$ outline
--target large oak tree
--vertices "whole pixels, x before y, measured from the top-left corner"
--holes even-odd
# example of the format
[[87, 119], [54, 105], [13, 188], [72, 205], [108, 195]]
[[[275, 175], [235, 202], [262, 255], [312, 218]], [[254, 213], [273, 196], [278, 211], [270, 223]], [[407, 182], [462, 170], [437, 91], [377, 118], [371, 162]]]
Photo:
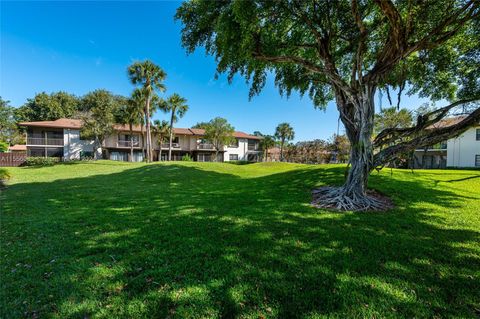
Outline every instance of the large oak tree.
[[[479, 14], [480, 1], [476, 0], [360, 0], [262, 1], [228, 0], [219, 1], [199, 0], [183, 3], [175, 16], [183, 22], [182, 41], [189, 53], [202, 46], [217, 59], [217, 73], [227, 72], [231, 80], [236, 73], [246, 77], [251, 83], [251, 96], [258, 94], [265, 84], [268, 74], [274, 74], [275, 82], [281, 93], [288, 95], [295, 90], [309, 95], [316, 107], [325, 107], [329, 101], [335, 101], [351, 145], [351, 167], [344, 187], [326, 189], [322, 194], [323, 206], [351, 210], [382, 209], [382, 203], [365, 194], [370, 171], [400, 154], [460, 134], [479, 120], [480, 110], [477, 105], [464, 120], [454, 126], [432, 130], [425, 129], [446, 116], [456, 107], [478, 100], [480, 67]], [[386, 89], [418, 95], [436, 100], [448, 98], [453, 104], [421, 117], [414, 126], [407, 128], [396, 128], [385, 130], [372, 140], [375, 113], [374, 98], [377, 91]]]

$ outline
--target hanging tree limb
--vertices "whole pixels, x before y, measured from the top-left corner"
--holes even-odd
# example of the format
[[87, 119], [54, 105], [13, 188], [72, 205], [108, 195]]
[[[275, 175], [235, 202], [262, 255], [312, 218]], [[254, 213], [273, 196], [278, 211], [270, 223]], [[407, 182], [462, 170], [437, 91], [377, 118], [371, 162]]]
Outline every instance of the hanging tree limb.
[[416, 125], [411, 127], [405, 128], [388, 128], [380, 132], [377, 136], [374, 141], [374, 148], [380, 148], [386, 145], [389, 145], [394, 143], [400, 139], [407, 139], [421, 132], [427, 128], [437, 123], [445, 117], [450, 111], [456, 107], [470, 103], [475, 102], [480, 100], [480, 98], [473, 98], [469, 99], [465, 99], [457, 101], [446, 106], [425, 114], [418, 117]]
[[[458, 136], [471, 127], [479, 123], [480, 121], [480, 107], [478, 107], [464, 119], [453, 125], [443, 127], [427, 129], [427, 130], [410, 128], [408, 136], [411, 137], [409, 140], [395, 144], [384, 149], [374, 155], [373, 162], [373, 167], [378, 166], [391, 160], [399, 154], [405, 153], [420, 148], [436, 144], [451, 138]], [[440, 111], [436, 117], [437, 119], [441, 114], [445, 114], [446, 109], [453, 108], [451, 104], [450, 106], [430, 113], [431, 114]], [[425, 126], [425, 122], [419, 125], [425, 128], [433, 124]], [[431, 120], [427, 120], [426, 123], [431, 123]], [[437, 121], [432, 124], [439, 123]]]

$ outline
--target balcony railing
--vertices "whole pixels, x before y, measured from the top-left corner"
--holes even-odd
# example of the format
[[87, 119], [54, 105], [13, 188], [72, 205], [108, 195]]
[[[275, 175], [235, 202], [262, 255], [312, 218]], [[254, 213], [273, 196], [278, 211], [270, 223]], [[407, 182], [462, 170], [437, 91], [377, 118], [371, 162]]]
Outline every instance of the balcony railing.
[[447, 150], [447, 144], [446, 142], [442, 142], [434, 145], [431, 145], [425, 148], [417, 149], [417, 151], [424, 151], [425, 149], [430, 150]]
[[64, 141], [63, 138], [40, 138], [28, 137], [27, 140], [27, 144], [30, 145], [51, 145], [60, 146], [64, 145]]
[[118, 144], [117, 142], [118, 147], [131, 147], [129, 146], [133, 145], [133, 147], [139, 147], [140, 145], [139, 141], [134, 141], [122, 140], [118, 140]]
[[251, 151], [257, 151], [258, 149], [258, 144], [252, 145], [249, 144], [248, 146], [248, 150]]
[[[161, 145], [162, 149], [168, 149], [169, 147], [169, 143], [162, 143]], [[172, 143], [172, 148], [180, 148], [180, 147], [179, 143]]]
[[202, 150], [212, 150], [214, 149], [214, 145], [209, 143], [201, 143], [197, 145], [197, 149]]

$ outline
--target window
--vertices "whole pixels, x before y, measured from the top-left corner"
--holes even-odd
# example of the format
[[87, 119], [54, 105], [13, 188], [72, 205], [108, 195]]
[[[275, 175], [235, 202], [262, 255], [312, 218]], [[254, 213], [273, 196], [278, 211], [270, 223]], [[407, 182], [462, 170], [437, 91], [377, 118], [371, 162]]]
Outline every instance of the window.
[[128, 161], [128, 153], [126, 152], [111, 152], [110, 155], [110, 160], [119, 161]]
[[199, 153], [197, 156], [197, 161], [202, 162], [210, 162], [212, 161], [212, 157], [211, 154]]
[[132, 135], [124, 134], [126, 135], [121, 135], [119, 136], [119, 140], [128, 141], [133, 141], [134, 143], [134, 144], [139, 142], [139, 136], [137, 135]]
[[256, 140], [248, 140], [248, 150], [251, 151], [256, 151], [258, 148], [258, 144]]
[[27, 149], [27, 153], [29, 157], [44, 157], [45, 155], [45, 150], [44, 148], [30, 147]]
[[479, 141], [480, 141], [480, 129], [476, 129], [476, 140]]
[[229, 147], [234, 148], [238, 148], [239, 146], [239, 141], [236, 137], [229, 146]]
[[49, 157], [63, 157], [63, 148], [59, 148], [58, 147], [54, 148], [47, 148], [46, 151], [46, 156]]
[[229, 156], [229, 160], [232, 161], [238, 161], [238, 154], [230, 154]]
[[476, 155], [475, 158], [475, 165], [476, 167], [480, 167], [480, 155]]
[[138, 147], [139, 145], [139, 139], [140, 139], [139, 135], [120, 134], [118, 137], [118, 145], [124, 147], [130, 147], [131, 145], [131, 143], [134, 147]]

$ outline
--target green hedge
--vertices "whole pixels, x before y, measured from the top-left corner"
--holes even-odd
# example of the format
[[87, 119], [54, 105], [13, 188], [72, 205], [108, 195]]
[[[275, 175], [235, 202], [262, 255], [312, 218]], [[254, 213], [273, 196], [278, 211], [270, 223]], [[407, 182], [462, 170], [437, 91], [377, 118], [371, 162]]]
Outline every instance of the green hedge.
[[25, 166], [51, 166], [55, 164], [56, 163], [60, 162], [60, 158], [56, 157], [27, 157], [25, 162]]

